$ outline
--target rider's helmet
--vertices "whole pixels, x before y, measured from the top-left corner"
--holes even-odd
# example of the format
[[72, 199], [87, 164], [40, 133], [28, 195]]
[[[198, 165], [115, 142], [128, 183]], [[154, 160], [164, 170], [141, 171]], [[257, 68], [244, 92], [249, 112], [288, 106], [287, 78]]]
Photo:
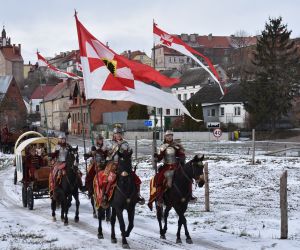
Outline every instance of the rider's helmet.
[[173, 135], [173, 132], [171, 130], [167, 130], [165, 133], [165, 136], [169, 135]]
[[123, 130], [122, 130], [121, 126], [116, 126], [113, 130], [113, 134], [117, 134], [118, 133], [123, 134]]
[[96, 140], [103, 140], [105, 138], [100, 134], [98, 134], [96, 138]]

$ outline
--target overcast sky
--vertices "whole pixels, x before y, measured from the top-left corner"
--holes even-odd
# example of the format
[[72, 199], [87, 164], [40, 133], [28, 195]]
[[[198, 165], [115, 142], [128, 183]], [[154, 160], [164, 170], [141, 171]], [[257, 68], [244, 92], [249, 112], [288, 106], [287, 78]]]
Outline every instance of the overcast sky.
[[156, 21], [160, 28], [169, 33], [177, 34], [186, 33], [196, 33], [200, 35], [206, 35], [210, 33], [214, 35], [230, 35], [235, 33], [239, 30], [244, 30], [250, 35], [258, 35], [263, 29], [268, 17], [275, 17], [282, 16], [284, 22], [292, 32], [292, 37], [300, 37], [300, 1], [292, 0], [205, 0], [113, 0], [25, 0], [0, 0], [0, 20], [5, 26], [8, 36], [12, 38], [12, 43], [22, 44], [22, 53], [25, 63], [36, 61], [35, 53], [37, 49], [46, 57], [51, 57], [60, 52], [78, 48], [77, 36], [74, 16], [74, 8], [78, 11], [78, 18], [92, 34], [104, 43], [108, 42], [111, 48], [118, 53], [128, 49], [145, 51], [150, 57], [150, 52], [153, 41], [152, 30], [152, 19]]

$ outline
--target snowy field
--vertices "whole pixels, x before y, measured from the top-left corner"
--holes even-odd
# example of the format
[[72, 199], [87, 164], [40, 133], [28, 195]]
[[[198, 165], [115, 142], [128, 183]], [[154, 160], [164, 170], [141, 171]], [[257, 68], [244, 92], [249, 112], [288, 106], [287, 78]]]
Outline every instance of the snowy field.
[[[299, 172], [300, 164], [298, 157], [283, 157], [265, 156], [261, 154], [256, 157], [256, 165], [250, 165], [252, 155], [247, 153], [248, 144], [225, 143], [220, 142], [210, 147], [217, 147], [222, 148], [222, 153], [214, 153], [210, 150], [200, 150], [206, 154], [205, 160], [209, 166], [210, 192], [210, 206], [211, 212], [204, 212], [204, 189], [194, 187], [194, 195], [198, 197], [196, 204], [190, 204], [186, 214], [189, 230], [194, 243], [190, 245], [186, 244], [183, 229], [181, 237], [184, 243], [176, 245], [177, 217], [172, 209], [169, 218], [169, 224], [166, 241], [159, 238], [158, 224], [155, 217], [155, 211], [150, 211], [146, 205], [136, 207], [135, 226], [128, 240], [131, 249], [300, 249], [300, 227], [299, 223], [300, 215], [300, 176]], [[0, 154], [0, 249], [121, 249], [119, 225], [116, 224], [118, 243], [114, 245], [110, 243], [110, 225], [104, 222], [104, 240], [97, 239], [97, 220], [92, 217], [92, 208], [85, 194], [81, 194], [80, 217], [80, 223], [73, 222], [74, 212], [74, 205], [69, 212], [70, 225], [64, 226], [61, 221], [51, 222], [50, 199], [35, 200], [34, 210], [30, 211], [22, 207], [21, 196], [21, 185], [13, 185], [13, 177], [12, 156]], [[289, 231], [287, 240], [280, 240], [279, 179], [284, 170], [288, 170], [288, 201]], [[139, 154], [137, 172], [142, 180], [142, 193], [145, 198], [149, 199], [149, 180], [153, 173], [150, 155]], [[184, 144], [189, 150], [189, 158], [197, 152], [192, 142]], [[81, 158], [81, 166], [84, 172], [84, 165]], [[139, 143], [151, 144], [145, 140]]]

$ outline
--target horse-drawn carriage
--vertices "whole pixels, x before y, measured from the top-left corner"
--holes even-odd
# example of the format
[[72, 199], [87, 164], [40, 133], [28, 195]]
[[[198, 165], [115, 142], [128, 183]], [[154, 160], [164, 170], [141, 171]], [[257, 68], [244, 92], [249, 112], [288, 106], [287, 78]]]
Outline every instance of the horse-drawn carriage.
[[44, 137], [40, 133], [33, 131], [28, 131], [20, 136], [17, 141], [15, 145], [15, 166], [14, 183], [21, 182], [22, 184], [22, 202], [24, 207], [28, 207], [28, 209], [32, 210], [34, 205], [34, 199], [40, 199], [49, 196], [49, 177], [51, 168], [48, 162], [47, 151], [47, 145], [51, 146], [51, 150], [54, 149], [58, 142], [57, 138], [50, 138]]

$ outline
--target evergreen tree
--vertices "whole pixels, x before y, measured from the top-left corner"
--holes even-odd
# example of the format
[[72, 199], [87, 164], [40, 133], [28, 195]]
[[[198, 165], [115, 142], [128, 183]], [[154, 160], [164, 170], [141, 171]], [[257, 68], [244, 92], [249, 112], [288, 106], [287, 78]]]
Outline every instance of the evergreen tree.
[[128, 112], [128, 116], [127, 119], [130, 120], [147, 119], [149, 119], [149, 115], [148, 113], [147, 106], [138, 104], [134, 104], [129, 108]]
[[255, 66], [255, 71], [251, 75], [249, 71], [247, 75], [254, 78], [252, 80], [244, 81], [242, 82], [244, 96], [247, 101], [245, 105], [246, 110], [251, 114], [251, 120], [255, 123], [252, 125], [258, 125], [267, 122], [271, 122], [272, 130], [274, 130], [277, 121], [291, 109], [293, 98], [298, 88], [299, 76], [296, 69], [299, 62], [299, 58], [296, 52], [297, 48], [295, 47], [294, 43], [290, 38], [291, 31], [287, 31], [287, 25], [282, 24], [282, 17], [271, 19], [269, 17], [269, 23], [265, 23], [265, 29], [262, 33], [257, 42], [256, 50], [254, 53], [254, 58], [252, 62]]
[[[187, 101], [185, 105], [186, 107], [190, 113], [194, 118], [203, 120], [203, 116], [202, 105], [200, 104], [196, 104], [188, 102]], [[201, 128], [203, 123], [199, 122], [197, 122], [190, 117], [186, 115], [184, 115], [184, 129], [187, 131], [199, 131]]]

